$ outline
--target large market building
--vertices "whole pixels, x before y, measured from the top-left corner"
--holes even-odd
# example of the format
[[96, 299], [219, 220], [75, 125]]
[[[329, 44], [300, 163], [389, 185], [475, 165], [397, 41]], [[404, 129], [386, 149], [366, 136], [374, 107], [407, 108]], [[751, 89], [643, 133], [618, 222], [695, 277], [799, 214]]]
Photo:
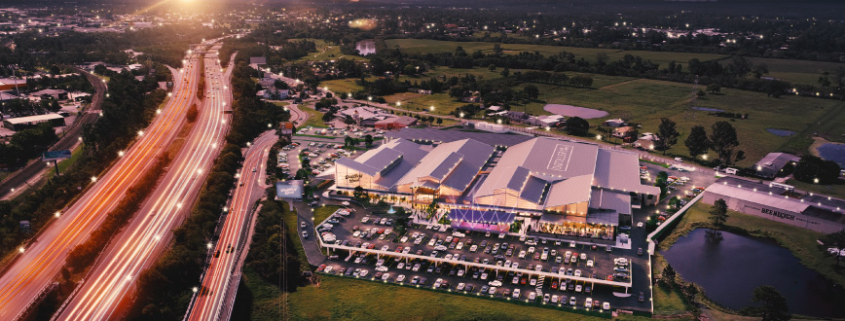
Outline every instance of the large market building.
[[[391, 140], [355, 159], [341, 158], [336, 163], [335, 170], [336, 190], [350, 192], [359, 186], [369, 193], [387, 197], [404, 197], [417, 206], [427, 206], [436, 198], [441, 207], [454, 211], [449, 215], [461, 218], [459, 223], [465, 226], [499, 226], [505, 222], [512, 222], [508, 213], [529, 219], [531, 231], [540, 233], [611, 238], [621, 215], [630, 215], [633, 208], [657, 203], [660, 192], [659, 188], [642, 184], [640, 180], [638, 155], [625, 151], [601, 148], [597, 145], [537, 136], [508, 147], [488, 145], [471, 138], [436, 144], [420, 144], [401, 138]], [[476, 225], [471, 222], [475, 218], [479, 218], [482, 224]], [[453, 212], [470, 209], [477, 212]]]

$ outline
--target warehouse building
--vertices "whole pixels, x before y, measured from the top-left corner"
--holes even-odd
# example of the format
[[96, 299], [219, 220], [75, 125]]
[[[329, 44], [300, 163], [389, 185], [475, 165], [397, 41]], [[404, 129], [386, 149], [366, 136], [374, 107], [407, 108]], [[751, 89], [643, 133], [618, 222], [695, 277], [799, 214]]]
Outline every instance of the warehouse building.
[[845, 229], [845, 214], [842, 210], [845, 205], [845, 201], [826, 196], [810, 193], [797, 193], [792, 186], [774, 183], [767, 184], [747, 181], [733, 178], [723, 178], [707, 188], [701, 201], [707, 204], [712, 204], [719, 199], [724, 199], [729, 209], [735, 211], [827, 234], [837, 232]]

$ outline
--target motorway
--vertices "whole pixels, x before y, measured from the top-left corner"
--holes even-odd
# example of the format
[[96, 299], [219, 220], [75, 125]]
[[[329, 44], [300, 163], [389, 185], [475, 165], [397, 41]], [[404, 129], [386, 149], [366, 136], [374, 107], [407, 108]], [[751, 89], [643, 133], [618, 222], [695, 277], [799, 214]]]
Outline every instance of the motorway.
[[217, 56], [221, 44], [215, 44], [204, 54], [205, 79], [207, 94], [199, 116], [189, 136], [162, 180], [134, 218], [101, 256], [90, 272], [91, 276], [55, 315], [60, 320], [105, 320], [119, 317], [123, 311], [118, 311], [118, 304], [127, 294], [132, 292], [134, 282], [142, 271], [150, 267], [165, 250], [172, 236], [172, 231], [185, 220], [206, 178], [215, 159], [225, 143], [224, 138], [230, 125], [230, 116], [224, 113], [231, 103], [232, 98], [228, 83], [232, 67], [224, 75]]
[[190, 53], [186, 59], [190, 61], [182, 73], [174, 74], [175, 88], [174, 97], [169, 100], [148, 128], [138, 133], [139, 137], [129, 149], [115, 163], [110, 170], [101, 177], [92, 177], [92, 183], [84, 194], [65, 211], [56, 213], [57, 218], [28, 247], [20, 249], [22, 253], [0, 278], [0, 320], [14, 320], [18, 318], [30, 308], [33, 302], [52, 281], [64, 264], [67, 253], [77, 245], [86, 240], [92, 232], [98, 228], [111, 210], [115, 208], [129, 187], [143, 176], [147, 170], [155, 164], [157, 158], [173, 139], [185, 120], [185, 113], [196, 95], [199, 72], [196, 67], [198, 56]]
[[231, 312], [233, 300], [235, 293], [231, 293], [232, 282], [238, 282], [232, 278], [238, 264], [246, 253], [244, 249], [244, 242], [248, 235], [253, 206], [257, 200], [263, 196], [267, 157], [271, 146], [277, 141], [278, 137], [273, 132], [268, 132], [258, 138], [246, 153], [243, 165], [236, 188], [217, 243], [214, 249], [214, 254], [204, 275], [201, 290], [195, 297], [189, 312], [188, 320], [218, 320], [222, 319], [227, 320]]

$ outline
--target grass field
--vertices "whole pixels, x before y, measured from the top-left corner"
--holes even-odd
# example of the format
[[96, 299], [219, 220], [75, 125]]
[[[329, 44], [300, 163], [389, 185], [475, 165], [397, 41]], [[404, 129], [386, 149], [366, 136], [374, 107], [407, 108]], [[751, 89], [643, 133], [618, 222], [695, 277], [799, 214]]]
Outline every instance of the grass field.
[[[683, 298], [681, 292], [677, 289], [666, 289], [661, 286], [653, 286], [654, 308], [654, 314], [667, 316], [685, 314], [688, 308], [688, 305]], [[652, 274], [656, 276], [661, 275], [663, 270], [666, 266], [666, 262], [662, 255], [656, 253], [653, 257], [653, 270]]]
[[755, 64], [766, 64], [770, 73], [766, 76], [784, 80], [799, 84], [819, 85], [818, 79], [825, 72], [829, 73], [828, 79], [835, 84], [835, 79], [836, 71], [840, 68], [845, 67], [845, 63], [785, 59], [765, 58], [748, 58], [749, 61]]
[[[726, 55], [693, 53], [685, 53], [650, 51], [629, 51], [614, 49], [567, 47], [558, 46], [523, 44], [500, 44], [504, 54], [517, 54], [521, 52], [539, 52], [545, 56], [555, 55], [563, 51], [573, 53], [577, 59], [583, 58], [593, 62], [599, 53], [604, 53], [612, 60], [618, 60], [628, 53], [659, 64], [663, 68], [672, 60], [685, 66], [690, 59], [697, 58], [702, 61], [706, 61], [724, 58]], [[417, 39], [392, 39], [386, 41], [386, 47], [391, 48], [399, 47], [403, 52], [412, 53], [423, 53], [454, 52], [459, 45], [468, 53], [480, 50], [484, 53], [492, 53], [494, 44], [489, 42], [460, 42]]]
[[303, 271], [311, 270], [311, 266], [309, 265], [305, 251], [298, 234], [299, 232], [296, 211], [289, 211], [289, 206], [287, 202], [282, 202], [280, 207], [284, 210], [283, 217], [288, 237], [294, 240], [293, 245], [294, 243], [296, 249], [298, 258], [300, 262], [300, 269]]
[[[319, 287], [304, 287], [288, 295], [291, 318], [295, 320], [565, 320], [606, 320], [606, 319], [565, 312], [559, 310], [525, 306], [498, 301], [405, 287], [386, 285], [367, 281], [320, 275], [321, 281]], [[644, 320], [647, 318], [628, 317], [621, 320]]]
[[823, 185], [807, 183], [801, 182], [794, 179], [789, 179], [786, 183], [793, 186], [797, 189], [835, 197], [845, 199], [845, 183], [843, 183], [832, 185]]
[[[762, 93], [724, 88], [720, 94], [710, 94], [696, 101], [695, 106], [749, 114], [749, 119], [732, 122], [738, 133], [741, 145], [738, 149], [746, 152], [746, 160], [740, 162], [738, 166], [750, 166], [769, 152], [782, 151], [803, 154], [812, 143], [811, 135], [818, 134], [834, 141], [845, 142], [845, 106], [843, 102], [808, 97], [786, 96], [779, 98], [771, 98]], [[619, 117], [626, 113], [631, 115], [631, 121], [642, 125], [640, 132], [655, 132], [661, 117], [667, 117], [677, 122], [681, 136], [677, 145], [667, 151], [667, 155], [688, 157], [688, 151], [682, 142], [693, 125], [702, 125], [708, 129], [715, 122], [730, 119], [707, 115], [707, 112], [697, 111], [695, 120], [688, 116], [688, 107], [693, 85], [664, 81], [589, 74], [594, 78], [594, 88], [589, 89], [541, 84], [535, 84], [540, 90], [540, 98], [523, 106], [512, 106], [512, 110], [523, 111], [533, 114], [549, 114], [542, 109], [548, 103], [566, 104], [608, 111], [608, 117], [590, 120], [591, 125], [597, 125], [607, 119]], [[393, 105], [398, 102], [411, 111], [428, 111], [430, 106], [435, 106], [434, 115], [445, 115], [465, 103], [456, 101], [445, 93], [429, 95], [408, 92], [391, 95], [384, 98]], [[441, 68], [428, 73], [432, 75], [449, 75], [473, 72], [495, 81], [498, 72], [491, 72], [484, 69], [459, 69]], [[354, 84], [353, 78], [326, 82], [330, 88], [338, 87], [353, 91], [360, 88]], [[797, 133], [791, 137], [782, 137], [766, 132], [767, 128], [786, 129]], [[427, 79], [428, 75], [419, 78]]]
[[300, 105], [299, 110], [303, 112], [308, 114], [309, 116], [304, 125], [299, 127], [311, 126], [316, 127], [324, 127], [322, 128], [329, 127], [322, 121], [323, 113], [316, 110], [311, 107], [303, 106], [305, 105]]
[[[812, 231], [746, 214], [730, 211], [728, 220], [726, 224], [729, 230], [740, 230], [748, 232], [751, 236], [771, 238], [789, 250], [806, 266], [829, 278], [839, 284], [845, 284], [845, 274], [838, 273], [834, 268], [836, 263], [832, 258], [828, 257], [819, 249], [816, 240], [823, 234]], [[699, 202], [691, 207], [672, 232], [659, 245], [659, 250], [667, 250], [681, 236], [685, 235], [697, 228], [706, 228], [710, 225], [708, 212], [712, 205]]]
[[345, 55], [341, 53], [339, 46], [327, 44], [324, 40], [306, 38], [304, 39], [290, 39], [290, 41], [306, 40], [315, 42], [317, 48], [317, 52], [313, 52], [296, 60], [296, 62], [317, 61], [336, 60], [342, 58], [364, 61], [369, 61], [369, 59], [363, 57], [351, 55]]

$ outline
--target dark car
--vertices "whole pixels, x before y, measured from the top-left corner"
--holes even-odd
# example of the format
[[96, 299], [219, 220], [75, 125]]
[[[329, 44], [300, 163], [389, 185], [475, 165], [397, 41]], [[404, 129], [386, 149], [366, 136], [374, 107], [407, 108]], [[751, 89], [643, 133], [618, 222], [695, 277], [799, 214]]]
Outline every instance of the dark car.
[[441, 283], [440, 288], [443, 289], [448, 289], [450, 287], [450, 283], [449, 285], [448, 281], [445, 280]]
[[487, 243], [486, 239], [485, 241], [484, 239], [480, 244], [479, 246], [482, 247], [486, 247]]
[[374, 276], [375, 279], [380, 279], [382, 277], [383, 273], [384, 272], [379, 272], [381, 271], [377, 272], [376, 273]]
[[347, 269], [345, 275], [348, 276], [352, 276], [352, 275], [354, 271], [355, 270], [351, 267], [350, 267], [348, 268]]
[[541, 254], [539, 252], [535, 252], [535, 253], [533, 257], [534, 260], [539, 260]]
[[455, 276], [457, 272], [457, 268], [453, 269], [452, 268], [449, 272], [449, 276]]
[[639, 292], [638, 301], [640, 302], [644, 302], [645, 299], [644, 292]]
[[638, 248], [637, 255], [643, 255], [643, 250], [642, 248]]
[[426, 285], [427, 283], [427, 278], [423, 277], [419, 280], [419, 285]]
[[589, 286], [585, 286], [583, 290], [585, 294], [590, 294], [591, 292], [591, 287]]
[[470, 292], [471, 291], [474, 289], [474, 285], [472, 284], [467, 284], [464, 289], [465, 289], [466, 292]]
[[574, 283], [570, 283], [569, 285], [568, 283], [568, 290], [570, 291], [574, 291], [575, 287], [575, 284]]

